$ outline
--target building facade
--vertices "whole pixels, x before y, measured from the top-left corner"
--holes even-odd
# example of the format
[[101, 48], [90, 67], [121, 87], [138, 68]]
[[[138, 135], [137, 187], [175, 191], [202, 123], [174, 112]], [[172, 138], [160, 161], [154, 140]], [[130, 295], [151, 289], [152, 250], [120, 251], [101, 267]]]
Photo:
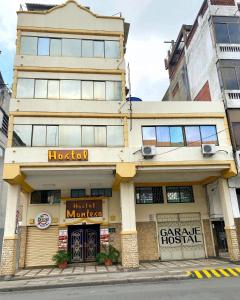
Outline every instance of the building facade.
[[[225, 107], [230, 129], [235, 159], [239, 172], [240, 160], [239, 158], [240, 142], [240, 110], [239, 99], [240, 95], [239, 74], [240, 52], [240, 19], [239, 4], [233, 0], [227, 0], [221, 1], [209, 0], [204, 2], [198, 14], [195, 22], [192, 26], [183, 25], [179, 35], [177, 41], [172, 43], [172, 48], [166, 60], [166, 67], [169, 71], [170, 82], [170, 86], [163, 100], [167, 101], [187, 99], [191, 101], [204, 101], [223, 102]], [[240, 176], [238, 175], [228, 181], [231, 200], [233, 210], [240, 244]], [[224, 226], [223, 221], [223, 212], [219, 210], [217, 214], [213, 213], [213, 222], [219, 221], [217, 225], [220, 231], [219, 235], [223, 237]]]
[[[69, 250], [72, 263], [94, 262], [96, 254], [101, 250], [101, 246], [111, 244], [121, 252], [120, 261], [124, 268], [137, 268], [140, 261], [190, 259], [217, 256], [218, 247], [211, 224], [210, 204], [206, 190], [207, 183], [217, 182], [220, 193], [215, 204], [222, 209], [225, 221], [227, 241], [230, 257], [234, 261], [239, 260], [239, 250], [228, 188], [227, 179], [237, 174], [223, 102], [133, 102], [131, 112], [129, 102], [125, 101], [125, 76], [124, 55], [129, 25], [120, 17], [107, 17], [94, 15], [89, 9], [70, 0], [59, 6], [28, 5], [28, 10], [18, 12], [17, 47], [14, 69], [14, 85], [10, 108], [10, 122], [3, 177], [8, 184], [8, 193], [1, 270], [1, 275], [13, 275], [17, 268], [53, 265], [52, 256], [59, 250]], [[203, 143], [216, 146], [216, 155], [205, 155], [202, 150]]]
[[7, 184], [2, 179], [3, 169], [5, 150], [7, 142], [8, 120], [8, 115], [9, 105], [11, 94], [0, 73], [0, 255], [1, 257], [2, 247], [2, 242], [4, 230], [5, 214], [6, 209], [7, 189]]

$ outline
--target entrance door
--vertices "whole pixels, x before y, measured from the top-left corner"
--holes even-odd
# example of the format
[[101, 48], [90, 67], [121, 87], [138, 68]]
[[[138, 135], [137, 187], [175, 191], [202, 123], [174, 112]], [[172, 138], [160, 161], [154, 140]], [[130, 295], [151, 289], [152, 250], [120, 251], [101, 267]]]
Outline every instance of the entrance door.
[[100, 249], [100, 225], [99, 224], [95, 225], [71, 226], [68, 227], [68, 249], [71, 255], [71, 262], [91, 262], [95, 261], [96, 256]]
[[212, 222], [213, 226], [213, 232], [215, 240], [216, 248], [216, 253], [218, 256], [222, 254], [220, 253], [225, 253], [228, 251], [226, 235], [225, 230], [225, 226], [224, 221], [220, 220], [221, 221], [214, 221]]

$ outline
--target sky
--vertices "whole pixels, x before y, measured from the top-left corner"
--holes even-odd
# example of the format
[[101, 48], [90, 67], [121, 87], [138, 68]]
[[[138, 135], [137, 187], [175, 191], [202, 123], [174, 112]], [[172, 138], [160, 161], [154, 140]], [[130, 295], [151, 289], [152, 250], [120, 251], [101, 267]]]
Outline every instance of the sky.
[[[169, 44], [164, 43], [164, 41], [176, 40], [182, 24], [192, 24], [201, 6], [203, 0], [77, 0], [78, 3], [89, 7], [95, 13], [102, 15], [114, 15], [121, 12], [126, 22], [130, 23], [130, 33], [128, 38], [126, 58], [130, 65], [131, 76], [132, 96], [140, 97], [143, 101], [156, 101], [161, 100], [166, 91], [169, 84], [168, 73], [165, 69], [164, 64], [164, 59], [167, 55]], [[13, 63], [15, 52], [16, 28], [17, 17], [16, 12], [19, 8], [21, 3], [24, 7], [25, 2], [21, 0], [0, 0], [0, 70], [2, 73], [5, 81], [11, 88]], [[62, 4], [65, 0], [29, 0], [30, 3], [35, 3]]]

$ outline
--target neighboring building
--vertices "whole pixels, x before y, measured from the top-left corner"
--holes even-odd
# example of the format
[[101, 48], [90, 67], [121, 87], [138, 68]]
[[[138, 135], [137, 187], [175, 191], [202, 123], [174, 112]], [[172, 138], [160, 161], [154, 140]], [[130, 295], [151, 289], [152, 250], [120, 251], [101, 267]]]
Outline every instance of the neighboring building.
[[1, 72], [0, 74], [0, 256], [1, 258], [2, 246], [2, 242], [4, 229], [5, 215], [6, 206], [7, 194], [7, 185], [2, 179], [3, 167], [5, 150], [7, 143], [8, 121], [8, 115], [9, 105], [11, 94], [3, 79]]
[[[4, 178], [9, 184], [2, 261], [2, 275], [14, 275], [16, 266], [20, 268], [52, 265], [52, 257], [58, 249], [69, 250], [72, 263], [94, 261], [102, 243], [112, 243], [121, 253], [121, 262], [124, 268], [135, 268], [139, 266], [139, 261], [189, 259], [216, 256], [218, 249], [213, 237], [205, 185], [215, 179], [221, 192], [218, 200], [222, 204], [231, 260], [239, 260], [239, 252], [227, 184], [227, 178], [236, 175], [236, 170], [224, 107], [221, 102], [196, 103], [182, 102], [133, 102], [131, 113], [129, 102], [125, 102], [125, 81], [124, 50], [126, 46], [128, 26], [121, 17], [109, 17], [97, 16], [87, 9], [70, 0], [63, 5], [51, 7], [38, 5], [27, 5], [28, 11], [18, 11], [17, 47], [14, 69], [13, 96], [11, 100], [8, 147], [6, 151], [4, 170]], [[203, 156], [202, 144], [216, 146], [217, 153], [212, 156]]]
[[[205, 101], [220, 102], [224, 103], [230, 128], [235, 158], [238, 166], [238, 172], [240, 169], [240, 79], [240, 19], [239, 4], [234, 0], [210, 0], [204, 1], [193, 26], [189, 26], [183, 25], [177, 40], [173, 45], [171, 50], [168, 54], [168, 59], [165, 61], [166, 67], [169, 71], [170, 85], [168, 90], [163, 100], [166, 101], [176, 100]], [[231, 201], [240, 244], [240, 175], [229, 180], [229, 189], [231, 197]], [[219, 208], [218, 213], [212, 212], [212, 222], [216, 229], [216, 235], [224, 250], [226, 247], [224, 240], [224, 234], [223, 211]], [[210, 193], [209, 197], [214, 196]], [[212, 189], [208, 186], [208, 190]]]

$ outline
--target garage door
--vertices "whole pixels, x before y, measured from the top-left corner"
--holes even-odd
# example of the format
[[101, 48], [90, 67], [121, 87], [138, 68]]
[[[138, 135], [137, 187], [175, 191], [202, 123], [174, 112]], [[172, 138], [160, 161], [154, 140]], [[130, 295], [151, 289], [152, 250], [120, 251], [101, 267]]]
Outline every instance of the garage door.
[[201, 258], [205, 257], [205, 253], [204, 248], [200, 214], [196, 213], [191, 214], [163, 214], [157, 215], [158, 227], [160, 250], [160, 254], [161, 260], [171, 260], [192, 259]]

